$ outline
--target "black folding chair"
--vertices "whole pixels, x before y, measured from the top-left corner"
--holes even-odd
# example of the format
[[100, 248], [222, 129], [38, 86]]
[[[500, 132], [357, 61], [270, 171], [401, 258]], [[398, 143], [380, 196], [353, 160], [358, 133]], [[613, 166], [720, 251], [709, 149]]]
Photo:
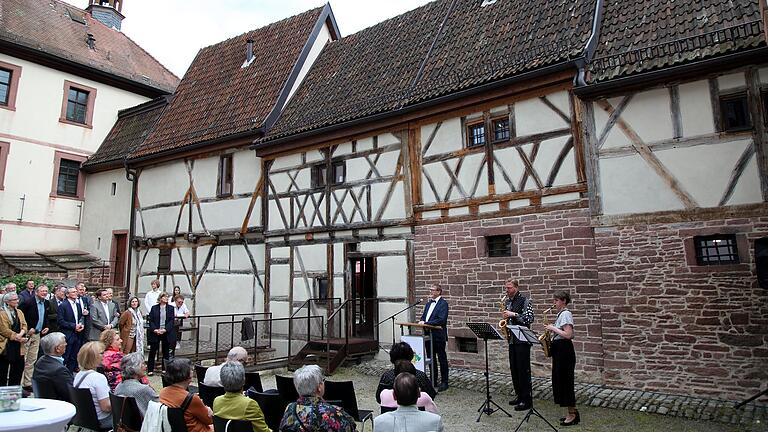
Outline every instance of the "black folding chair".
[[76, 408], [76, 413], [70, 422], [71, 425], [81, 428], [89, 429], [95, 431], [108, 431], [112, 428], [102, 428], [98, 419], [92, 397], [91, 391], [87, 388], [83, 389], [71, 387], [69, 389], [71, 402]]
[[198, 384], [202, 384], [203, 383], [206, 371], [207, 371], [208, 367], [197, 364], [195, 364], [194, 367], [195, 372]]
[[260, 376], [258, 372], [245, 372], [245, 389], [253, 388], [255, 390], [259, 392], [263, 392], [262, 382], [261, 381]]
[[225, 419], [217, 416], [213, 416], [213, 420], [214, 432], [253, 432], [253, 426], [250, 421], [242, 420], [237, 420]]
[[283, 399], [286, 405], [292, 402], [294, 402], [300, 397], [295, 387], [292, 377], [283, 376], [279, 375], [275, 375], [276, 385], [278, 392]]
[[[65, 395], [60, 395], [56, 393], [55, 388], [50, 382], [45, 382], [40, 384], [34, 379], [32, 379], [32, 383], [33, 393], [36, 398], [46, 399], [61, 400], [66, 402], [70, 402], [69, 394]], [[62, 396], [66, 398], [62, 400]]]
[[342, 401], [343, 409], [357, 421], [364, 424], [367, 419], [373, 420], [373, 410], [359, 410], [353, 383], [352, 381], [331, 381], [325, 380], [325, 392], [323, 396], [324, 400], [338, 400]]
[[184, 411], [180, 408], [172, 408], [168, 407], [167, 410], [167, 415], [169, 423], [171, 427], [171, 432], [188, 432], [186, 421], [184, 417]]
[[287, 406], [280, 394], [272, 392], [256, 392], [248, 389], [247, 396], [250, 398], [257, 401], [264, 415], [268, 427], [274, 431], [278, 431], [281, 421]]
[[113, 429], [116, 431], [120, 425], [123, 425], [131, 430], [136, 431], [140, 431], [143, 421], [143, 417], [137, 405], [135, 398], [115, 395], [116, 394], [110, 392], [109, 397], [112, 411]]
[[224, 388], [220, 387], [213, 387], [205, 385], [206, 384], [199, 383], [198, 392], [199, 397], [201, 398], [205, 405], [212, 408], [213, 407], [213, 403], [216, 397], [226, 394]]

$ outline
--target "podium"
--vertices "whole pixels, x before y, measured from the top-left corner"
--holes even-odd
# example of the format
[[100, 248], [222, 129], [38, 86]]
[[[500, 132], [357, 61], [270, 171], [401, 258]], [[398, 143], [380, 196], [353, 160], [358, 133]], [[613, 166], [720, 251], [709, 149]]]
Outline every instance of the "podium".
[[[431, 330], [440, 330], [441, 327], [411, 322], [399, 322], [395, 324], [400, 325], [401, 333], [401, 341], [410, 345], [417, 357], [417, 361], [415, 365], [416, 369], [426, 373], [425, 367], [429, 367], [429, 376], [436, 389], [438, 385], [436, 371], [434, 366], [435, 362], [433, 344], [433, 340], [431, 334]], [[429, 357], [427, 357], [427, 352], [424, 348], [429, 347]]]

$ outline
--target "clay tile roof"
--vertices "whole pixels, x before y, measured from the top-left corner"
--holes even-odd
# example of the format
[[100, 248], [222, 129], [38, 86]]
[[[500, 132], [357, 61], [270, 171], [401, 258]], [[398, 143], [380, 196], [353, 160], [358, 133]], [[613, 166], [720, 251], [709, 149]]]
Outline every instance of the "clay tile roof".
[[595, 0], [554, 1], [550, 0], [498, 0], [489, 6], [481, 7], [482, 0], [438, 0], [334, 42], [328, 44], [274, 127], [262, 142], [289, 135], [389, 111], [581, 56], [591, 32]]
[[[323, 10], [322, 6], [303, 13], [246, 33], [205, 48], [198, 53], [178, 87], [173, 100], [155, 129], [144, 143], [132, 153], [131, 158], [144, 157], [166, 151], [242, 133], [255, 132], [262, 127], [267, 116], [273, 108], [288, 77]], [[246, 67], [242, 67], [245, 61], [246, 45], [249, 39], [254, 40], [254, 61]]]
[[82, 164], [82, 168], [88, 171], [92, 171], [122, 164], [124, 159], [143, 142], [156, 125], [171, 99], [171, 96], [162, 96], [134, 107], [119, 111], [117, 120], [97, 151]]
[[[0, 42], [21, 46], [105, 72], [118, 77], [143, 85], [152, 87], [166, 93], [171, 93], [178, 83], [178, 78], [138, 45], [124, 34], [102, 24], [85, 11], [58, 0], [1, 0], [0, 5]], [[86, 42], [88, 33], [94, 34], [95, 42], [95, 49], [90, 49]]]
[[658, 0], [605, 0], [605, 4], [599, 41], [594, 60], [590, 63], [591, 81], [597, 82], [684, 63], [755, 47], [765, 44], [757, 0], [704, 0], [682, 1]]

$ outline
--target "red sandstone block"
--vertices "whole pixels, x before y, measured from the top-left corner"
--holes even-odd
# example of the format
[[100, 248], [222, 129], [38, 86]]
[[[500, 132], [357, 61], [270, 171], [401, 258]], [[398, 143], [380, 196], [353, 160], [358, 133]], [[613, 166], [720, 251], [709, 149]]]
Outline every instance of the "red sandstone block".
[[593, 237], [592, 229], [589, 227], [568, 227], [563, 229], [563, 238], [589, 238]]

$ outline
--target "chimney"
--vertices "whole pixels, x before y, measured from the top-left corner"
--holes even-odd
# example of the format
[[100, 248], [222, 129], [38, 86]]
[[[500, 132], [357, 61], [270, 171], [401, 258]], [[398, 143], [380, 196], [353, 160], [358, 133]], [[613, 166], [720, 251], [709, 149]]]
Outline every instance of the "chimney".
[[96, 40], [93, 34], [92, 33], [88, 33], [87, 36], [87, 44], [91, 50], [95, 50], [95, 42]]
[[92, 17], [107, 26], [120, 31], [122, 19], [126, 18], [122, 15], [121, 11], [124, 0], [89, 0], [89, 4], [85, 11], [90, 13]]
[[253, 50], [254, 40], [249, 38], [247, 41], [246, 48], [246, 63], [250, 63], [253, 59]]

